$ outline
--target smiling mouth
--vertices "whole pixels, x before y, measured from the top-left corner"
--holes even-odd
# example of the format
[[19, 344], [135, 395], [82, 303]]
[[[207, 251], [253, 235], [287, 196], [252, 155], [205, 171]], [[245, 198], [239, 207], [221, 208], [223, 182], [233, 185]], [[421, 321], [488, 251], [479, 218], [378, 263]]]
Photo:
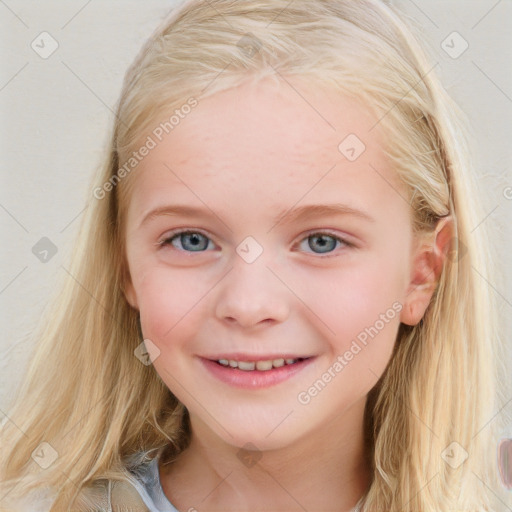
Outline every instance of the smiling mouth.
[[282, 367], [296, 364], [310, 358], [299, 358], [291, 359], [277, 358], [279, 359], [254, 361], [242, 361], [223, 359], [216, 360], [215, 362], [220, 365], [228, 368], [237, 369], [244, 371], [258, 371], [263, 372]]

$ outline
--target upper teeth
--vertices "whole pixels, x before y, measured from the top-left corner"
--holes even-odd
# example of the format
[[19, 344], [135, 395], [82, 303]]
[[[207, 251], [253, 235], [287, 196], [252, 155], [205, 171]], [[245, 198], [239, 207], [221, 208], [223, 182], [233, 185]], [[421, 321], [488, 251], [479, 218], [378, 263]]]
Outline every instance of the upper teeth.
[[281, 358], [279, 359], [248, 362], [250, 361], [240, 361], [224, 359], [221, 359], [217, 361], [219, 364], [246, 371], [250, 371], [254, 370], [265, 371], [284, 366], [286, 364], [290, 365], [296, 363], [299, 359], [285, 359]]

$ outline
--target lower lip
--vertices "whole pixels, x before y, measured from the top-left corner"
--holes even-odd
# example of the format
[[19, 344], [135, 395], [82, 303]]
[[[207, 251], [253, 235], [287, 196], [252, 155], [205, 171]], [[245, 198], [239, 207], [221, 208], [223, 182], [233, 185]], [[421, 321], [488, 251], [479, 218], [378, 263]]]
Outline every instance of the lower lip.
[[225, 383], [235, 387], [250, 389], [259, 389], [273, 386], [285, 381], [301, 371], [312, 362], [314, 358], [310, 357], [296, 363], [265, 371], [257, 371], [259, 370], [247, 371], [221, 365], [217, 362], [202, 358], [201, 361], [207, 370], [211, 372], [213, 376]]

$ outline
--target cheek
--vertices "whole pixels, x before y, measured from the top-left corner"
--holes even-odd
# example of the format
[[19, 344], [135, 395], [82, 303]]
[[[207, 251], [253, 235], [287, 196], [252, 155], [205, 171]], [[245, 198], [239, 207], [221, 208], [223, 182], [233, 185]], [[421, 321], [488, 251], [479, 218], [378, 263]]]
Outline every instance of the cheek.
[[382, 258], [371, 265], [365, 266], [364, 271], [352, 273], [347, 279], [350, 284], [350, 290], [343, 298], [344, 315], [338, 317], [337, 330], [341, 333], [336, 338], [344, 341], [337, 344], [337, 354], [343, 354], [346, 365], [346, 374], [353, 377], [352, 383], [358, 382], [368, 391], [377, 381], [384, 371], [392, 355], [400, 323], [400, 311], [402, 310], [403, 266], [397, 265], [397, 260]]
[[205, 293], [201, 284], [203, 280], [194, 278], [186, 271], [172, 272], [167, 269], [155, 268], [145, 273], [143, 277], [136, 286], [140, 312], [142, 330], [145, 337], [150, 339], [162, 350], [167, 350], [175, 346], [182, 339], [190, 338], [197, 329], [199, 323], [197, 319], [201, 312], [201, 299]]
[[[328, 343], [328, 361], [319, 368], [318, 379], [323, 382], [328, 382], [328, 390], [317, 403], [318, 407], [327, 407], [336, 403], [347, 407], [353, 401], [363, 397], [373, 388], [385, 370], [392, 356], [400, 323], [400, 312], [402, 308], [400, 301], [399, 287], [388, 277], [378, 280], [379, 272], [367, 272], [360, 274], [353, 272], [345, 276], [346, 287], [334, 286], [328, 300], [324, 300], [321, 318], [333, 332], [325, 333]], [[316, 402], [316, 394], [309, 396], [309, 391], [305, 390], [309, 397], [314, 396]], [[313, 389], [316, 381], [311, 381]]]
[[330, 388], [332, 393], [326, 394], [325, 399], [329, 396], [333, 400], [344, 400], [365, 395], [375, 384], [384, 371], [392, 355], [400, 322], [402, 278], [403, 271], [393, 258], [387, 259], [381, 256], [355, 265], [324, 274], [318, 273], [315, 279], [309, 279], [303, 293], [312, 301], [307, 303], [323, 322], [316, 321], [316, 325], [322, 325], [323, 335], [328, 342], [326, 347], [329, 352], [327, 365], [323, 364], [319, 371], [330, 371], [336, 375], [335, 382]]
[[373, 263], [368, 261], [364, 264], [345, 267], [327, 272], [316, 272], [313, 279], [305, 275], [295, 281], [297, 283], [302, 282], [302, 290], [299, 296], [304, 298], [305, 303], [311, 311], [317, 315], [325, 327], [325, 334], [330, 338], [335, 337], [341, 348], [347, 342], [375, 324], [382, 330], [381, 316], [385, 315], [386, 328], [390, 323], [397, 327], [399, 322], [397, 311], [400, 307], [400, 302], [402, 295], [402, 272], [397, 268], [377, 260]]

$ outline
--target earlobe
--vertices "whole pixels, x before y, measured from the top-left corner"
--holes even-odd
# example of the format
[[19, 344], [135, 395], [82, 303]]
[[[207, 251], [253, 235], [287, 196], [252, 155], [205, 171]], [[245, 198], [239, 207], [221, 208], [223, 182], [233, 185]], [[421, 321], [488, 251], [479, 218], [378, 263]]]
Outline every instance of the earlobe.
[[424, 301], [419, 301], [407, 300], [401, 312], [400, 319], [401, 323], [412, 326], [416, 325], [420, 321], [423, 316], [426, 309], [424, 306]]
[[129, 278], [123, 287], [123, 293], [127, 301], [133, 309], [138, 310], [138, 305], [135, 290], [132, 283], [130, 279]]
[[451, 216], [446, 216], [439, 220], [435, 230], [429, 237], [427, 241], [421, 240], [414, 252], [411, 273], [411, 277], [404, 301], [400, 319], [402, 323], [412, 326], [418, 324], [423, 317], [435, 290], [453, 241], [453, 220]]
[[121, 291], [129, 305], [134, 309], [138, 311], [139, 310], [136, 292], [132, 282], [132, 279], [129, 271], [127, 262], [123, 261], [121, 264], [120, 279], [120, 287]]

